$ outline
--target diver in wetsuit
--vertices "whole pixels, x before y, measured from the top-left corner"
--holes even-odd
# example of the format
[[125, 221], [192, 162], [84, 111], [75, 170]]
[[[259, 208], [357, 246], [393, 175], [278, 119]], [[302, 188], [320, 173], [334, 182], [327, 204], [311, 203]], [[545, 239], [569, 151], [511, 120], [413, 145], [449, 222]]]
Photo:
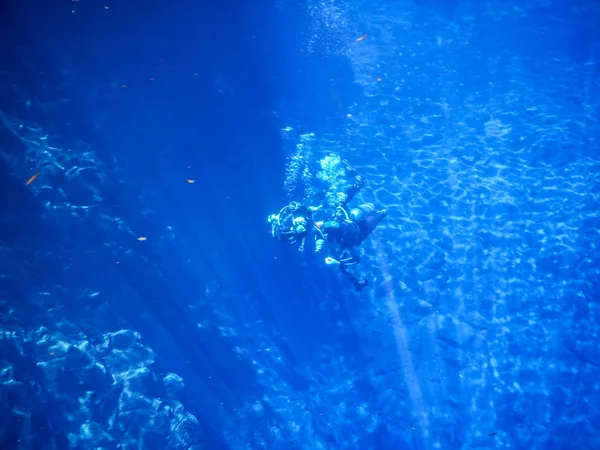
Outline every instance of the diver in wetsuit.
[[338, 206], [334, 217], [323, 224], [321, 228], [328, 250], [333, 256], [326, 257], [325, 261], [327, 265], [339, 267], [340, 271], [350, 279], [356, 289], [360, 291], [367, 284], [367, 280], [360, 280], [350, 273], [347, 268], [357, 264], [360, 260], [360, 255], [357, 248], [370, 234], [387, 214], [386, 209], [376, 210], [374, 205], [369, 202], [348, 210], [342, 206]]
[[322, 204], [317, 207], [311, 206], [305, 206], [295, 201], [293, 201], [281, 209], [278, 214], [272, 214], [268, 216], [268, 222], [272, 225], [271, 235], [277, 240], [293, 245], [299, 243], [299, 251], [303, 251], [308, 236], [313, 232], [316, 236], [316, 240], [323, 240], [323, 235], [319, 228], [315, 225], [312, 214], [322, 208]]

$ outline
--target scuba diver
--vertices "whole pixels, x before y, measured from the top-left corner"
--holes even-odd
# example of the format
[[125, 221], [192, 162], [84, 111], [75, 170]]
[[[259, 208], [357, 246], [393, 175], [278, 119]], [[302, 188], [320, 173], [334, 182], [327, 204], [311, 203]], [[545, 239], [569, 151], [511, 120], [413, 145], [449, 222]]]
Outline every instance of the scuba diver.
[[356, 290], [360, 291], [368, 284], [368, 280], [360, 280], [350, 273], [347, 268], [361, 262], [358, 247], [372, 232], [388, 213], [385, 209], [376, 210], [374, 204], [366, 203], [352, 209], [348, 212], [344, 206], [338, 206], [333, 218], [323, 223], [321, 230], [329, 251], [334, 255], [325, 258], [326, 265], [337, 266], [340, 270], [353, 284]]
[[278, 214], [272, 214], [268, 216], [268, 222], [272, 225], [271, 235], [277, 240], [293, 245], [300, 242], [298, 250], [303, 252], [307, 237], [312, 232], [316, 233], [316, 240], [323, 240], [324, 236], [313, 220], [312, 213], [321, 209], [322, 205], [317, 207], [311, 206], [305, 206], [295, 201], [293, 201], [281, 209]]

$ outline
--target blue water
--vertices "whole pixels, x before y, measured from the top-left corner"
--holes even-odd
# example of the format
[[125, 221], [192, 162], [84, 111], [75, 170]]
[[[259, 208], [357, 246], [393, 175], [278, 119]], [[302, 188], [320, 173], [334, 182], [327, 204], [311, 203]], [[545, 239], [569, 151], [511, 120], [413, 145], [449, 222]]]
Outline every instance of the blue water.
[[[0, 326], [0, 449], [600, 449], [600, 7], [597, 1], [532, 0], [527, 2], [436, 0], [199, 2], [187, 0], [151, 0], [143, 2], [21, 0], [4, 2], [0, 14]], [[388, 209], [387, 217], [363, 244], [361, 263], [351, 270], [370, 284], [359, 294], [336, 269], [323, 265], [320, 256], [272, 240], [267, 217], [292, 200], [318, 202], [329, 197], [319, 163], [329, 154], [348, 160], [368, 182], [355, 199]]]

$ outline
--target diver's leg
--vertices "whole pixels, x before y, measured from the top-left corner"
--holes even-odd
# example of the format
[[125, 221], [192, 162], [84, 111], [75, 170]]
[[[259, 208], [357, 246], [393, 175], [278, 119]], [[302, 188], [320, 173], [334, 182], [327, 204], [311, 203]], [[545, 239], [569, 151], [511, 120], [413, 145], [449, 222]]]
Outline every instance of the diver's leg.
[[365, 178], [360, 175], [357, 170], [344, 159], [341, 161], [345, 169], [349, 176], [353, 177], [353, 183], [350, 187], [345, 190], [345, 199], [341, 206], [346, 207], [347, 205], [354, 197], [366, 183]]
[[369, 203], [360, 206], [359, 208], [364, 214], [359, 223], [361, 229], [360, 244], [364, 241], [387, 215], [387, 211], [384, 209], [376, 211], [374, 205]]
[[373, 228], [374, 228], [385, 218], [387, 214], [387, 210], [386, 209], [382, 209], [380, 210], [375, 212], [375, 215], [373, 219], [372, 218], [373, 224]]
[[355, 175], [353, 184], [344, 192], [344, 200], [341, 206], [346, 207], [348, 204], [366, 183], [366, 181], [361, 175]]
[[344, 266], [340, 266], [340, 270], [349, 280], [353, 285], [356, 291], [361, 291], [368, 283], [369, 282], [365, 279], [359, 279], [349, 272]]
[[354, 175], [358, 175], [358, 171], [345, 159], [341, 160], [341, 161], [343, 165], [344, 163], [344, 167], [346, 171], [353, 174]]

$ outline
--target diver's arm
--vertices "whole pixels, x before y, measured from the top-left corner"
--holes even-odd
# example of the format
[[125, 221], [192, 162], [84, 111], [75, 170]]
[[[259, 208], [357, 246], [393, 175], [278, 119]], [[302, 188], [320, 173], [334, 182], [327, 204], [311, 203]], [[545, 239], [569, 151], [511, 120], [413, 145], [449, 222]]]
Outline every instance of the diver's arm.
[[317, 226], [313, 224], [312, 231], [313, 238], [315, 242], [315, 251], [316, 253], [321, 252], [325, 244], [325, 237], [321, 229]]
[[303, 251], [308, 238], [309, 247], [312, 247], [314, 241], [314, 251], [317, 253], [321, 251], [325, 243], [324, 236], [321, 230], [317, 226], [313, 224], [311, 230], [310, 228], [309, 234], [302, 238], [299, 250]]
[[358, 173], [353, 168], [355, 175], [354, 179], [354, 183], [344, 192], [345, 197], [343, 202], [340, 205], [344, 207], [348, 205], [348, 204], [361, 189], [365, 185], [366, 181], [362, 176], [358, 175]]
[[319, 228], [315, 227], [316, 228], [315, 237], [315, 250], [316, 252], [320, 252], [323, 248], [325, 244], [325, 237], [322, 232]]
[[322, 239], [317, 239], [315, 242], [315, 252], [320, 252], [323, 248], [325, 241]]

